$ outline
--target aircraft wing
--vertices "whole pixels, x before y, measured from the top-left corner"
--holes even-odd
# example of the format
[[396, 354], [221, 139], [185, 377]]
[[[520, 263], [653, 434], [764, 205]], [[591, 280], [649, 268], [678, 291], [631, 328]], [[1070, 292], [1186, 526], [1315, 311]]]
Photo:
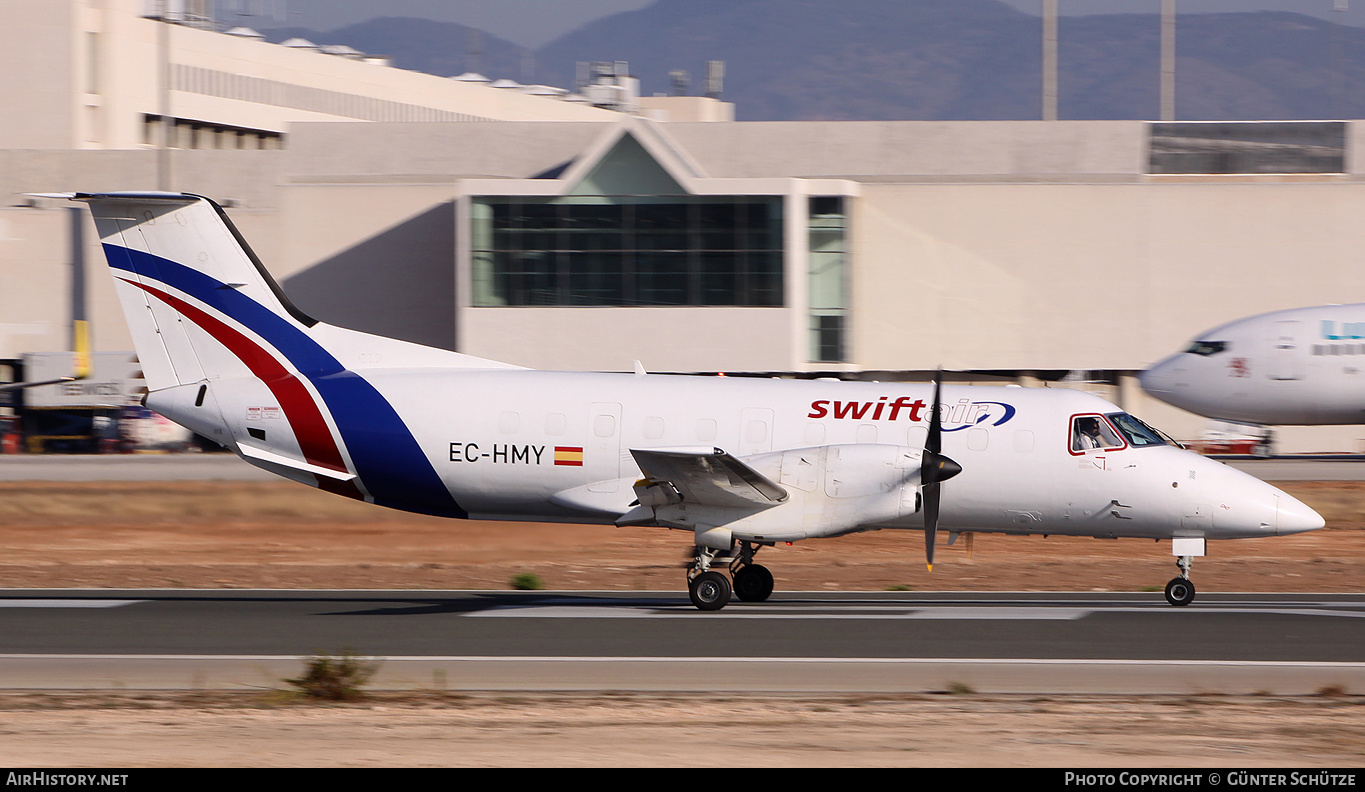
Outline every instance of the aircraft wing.
[[[670, 501], [721, 507], [767, 507], [786, 500], [788, 491], [737, 458], [718, 448], [707, 449], [657, 450], [630, 449], [650, 489], [654, 489]], [[642, 487], [637, 484], [637, 494]]]
[[92, 370], [89, 324], [87, 320], [72, 320], [73, 350], [73, 371], [71, 375], [42, 381], [6, 383], [0, 386], [0, 393], [28, 388], [64, 383], [88, 378]]
[[29, 388], [75, 381], [77, 378], [68, 376], [50, 380], [30, 382], [7, 383], [0, 385], [0, 392], [4, 392]]

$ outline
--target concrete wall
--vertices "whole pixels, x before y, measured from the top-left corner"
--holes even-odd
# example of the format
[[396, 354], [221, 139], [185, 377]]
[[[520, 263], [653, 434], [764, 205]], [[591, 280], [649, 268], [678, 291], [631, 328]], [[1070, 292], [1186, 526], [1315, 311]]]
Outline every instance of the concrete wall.
[[640, 308], [470, 308], [462, 326], [470, 338], [461, 344], [461, 352], [531, 367], [564, 370], [631, 371], [633, 360], [639, 359], [648, 370], [659, 372], [760, 371], [786, 371], [794, 355], [793, 343], [805, 344], [805, 336], [793, 339], [786, 310], [765, 308], [704, 307]]
[[933, 176], [935, 181], [1009, 177], [1031, 180], [1090, 180], [1098, 177], [1135, 176], [1145, 171], [1146, 124], [1135, 121], [1043, 122], [870, 122], [757, 122], [716, 125], [696, 123], [668, 124], [665, 130], [713, 176], [742, 177], [782, 176], [855, 178], [871, 182], [918, 180]]
[[[851, 210], [851, 369], [890, 372], [936, 368], [1136, 371], [1181, 347], [1192, 335], [1226, 320], [1276, 308], [1365, 300], [1355, 262], [1365, 245], [1365, 180], [1355, 175], [1280, 177], [1154, 177], [1143, 175], [1145, 126], [1135, 122], [907, 124], [679, 124], [662, 129], [709, 177], [735, 180], [859, 175]], [[460, 308], [458, 205], [470, 191], [467, 181], [548, 178], [598, 145], [612, 129], [604, 123], [331, 124], [298, 125], [284, 151], [175, 151], [175, 187], [233, 202], [229, 212], [263, 260], [304, 309], [327, 321], [535, 367], [629, 370], [633, 358], [658, 371], [798, 370], [808, 347], [802, 289], [791, 288], [788, 308]], [[21, 192], [154, 188], [157, 151], [0, 151], [0, 357], [66, 348], [70, 220], [64, 202], [41, 200], [27, 207]], [[96, 350], [127, 350], [130, 343], [91, 227], [84, 236]], [[1349, 428], [1283, 432], [1287, 449], [1356, 451], [1365, 431]], [[1180, 437], [1195, 438], [1204, 422], [1130, 392], [1124, 405]], [[1348, 140], [1359, 143], [1361, 124], [1351, 124]]]
[[66, 2], [36, 3], [19, 0], [0, 0], [0, 73], [6, 76], [0, 83], [0, 108], [4, 108], [4, 123], [0, 123], [0, 149], [19, 148], [71, 148], [80, 144], [74, 135], [74, 117], [78, 88], [75, 84], [78, 64], [75, 52], [78, 40], [76, 36], [77, 6]]
[[1231, 319], [1278, 308], [1365, 300], [1365, 284], [1354, 274], [1365, 243], [1365, 227], [1353, 219], [1365, 212], [1365, 183], [1329, 180], [1312, 183], [1217, 183], [866, 185], [852, 221], [854, 258], [852, 362], [865, 369], [921, 369], [939, 366], [974, 369], [1140, 369], [1169, 354], [1198, 332]]
[[530, 179], [572, 162], [612, 128], [611, 124], [568, 122], [546, 125], [503, 122], [450, 124], [362, 123], [296, 124], [289, 142], [289, 181], [300, 183], [391, 183], [452, 182], [458, 178], [501, 178]]
[[454, 188], [450, 183], [409, 185], [294, 185], [282, 189], [278, 221], [279, 244], [266, 262], [296, 306], [318, 319], [336, 325], [448, 349], [455, 349], [455, 259]]
[[637, 102], [642, 115], [653, 120], [669, 122], [734, 122], [735, 104], [703, 96], [655, 96], [653, 97], [640, 97]]

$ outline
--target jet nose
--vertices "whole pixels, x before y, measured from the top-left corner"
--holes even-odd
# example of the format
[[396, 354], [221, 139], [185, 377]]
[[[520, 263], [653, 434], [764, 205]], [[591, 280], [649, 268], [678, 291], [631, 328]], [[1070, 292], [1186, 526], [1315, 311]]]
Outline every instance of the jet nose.
[[1139, 383], [1143, 390], [1155, 396], [1160, 395], [1169, 395], [1174, 390], [1174, 361], [1169, 358], [1138, 374]]
[[1325, 524], [1324, 518], [1311, 508], [1305, 504], [1291, 496], [1282, 492], [1278, 495], [1276, 535], [1284, 535], [1315, 530], [1323, 528]]

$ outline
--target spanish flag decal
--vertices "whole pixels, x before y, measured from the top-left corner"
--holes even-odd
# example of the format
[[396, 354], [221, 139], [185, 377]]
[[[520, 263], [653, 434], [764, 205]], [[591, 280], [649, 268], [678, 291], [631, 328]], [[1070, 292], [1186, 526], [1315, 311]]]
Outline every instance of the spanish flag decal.
[[568, 447], [556, 446], [554, 450], [554, 465], [578, 466], [582, 466], [583, 462], [583, 451], [582, 447]]

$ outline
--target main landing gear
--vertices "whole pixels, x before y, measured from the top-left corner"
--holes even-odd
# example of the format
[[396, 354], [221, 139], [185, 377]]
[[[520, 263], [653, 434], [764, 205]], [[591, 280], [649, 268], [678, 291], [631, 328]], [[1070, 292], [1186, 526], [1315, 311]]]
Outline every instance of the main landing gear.
[[1180, 575], [1169, 581], [1165, 588], [1165, 597], [1172, 606], [1184, 606], [1189, 604], [1194, 600], [1196, 592], [1193, 584], [1189, 579], [1189, 571], [1192, 564], [1192, 556], [1183, 555], [1178, 557], [1177, 564], [1181, 571]]
[[734, 593], [740, 600], [750, 602], [759, 602], [767, 600], [772, 593], [774, 586], [774, 579], [772, 574], [765, 566], [754, 564], [747, 564], [732, 573]]
[[728, 603], [732, 593], [732, 587], [730, 581], [724, 574], [714, 571], [707, 571], [693, 575], [689, 581], [689, 595], [694, 606], [703, 611], [712, 611], [721, 609]]
[[[694, 606], [703, 611], [714, 611], [723, 608], [733, 595], [746, 602], [759, 602], [767, 600], [774, 588], [773, 574], [765, 567], [752, 562], [759, 546], [749, 542], [738, 542], [738, 554], [734, 545], [729, 551], [719, 551], [699, 545], [695, 548], [694, 560], [688, 572], [689, 596]], [[728, 560], [733, 583], [721, 572], [710, 569], [713, 563]]]

